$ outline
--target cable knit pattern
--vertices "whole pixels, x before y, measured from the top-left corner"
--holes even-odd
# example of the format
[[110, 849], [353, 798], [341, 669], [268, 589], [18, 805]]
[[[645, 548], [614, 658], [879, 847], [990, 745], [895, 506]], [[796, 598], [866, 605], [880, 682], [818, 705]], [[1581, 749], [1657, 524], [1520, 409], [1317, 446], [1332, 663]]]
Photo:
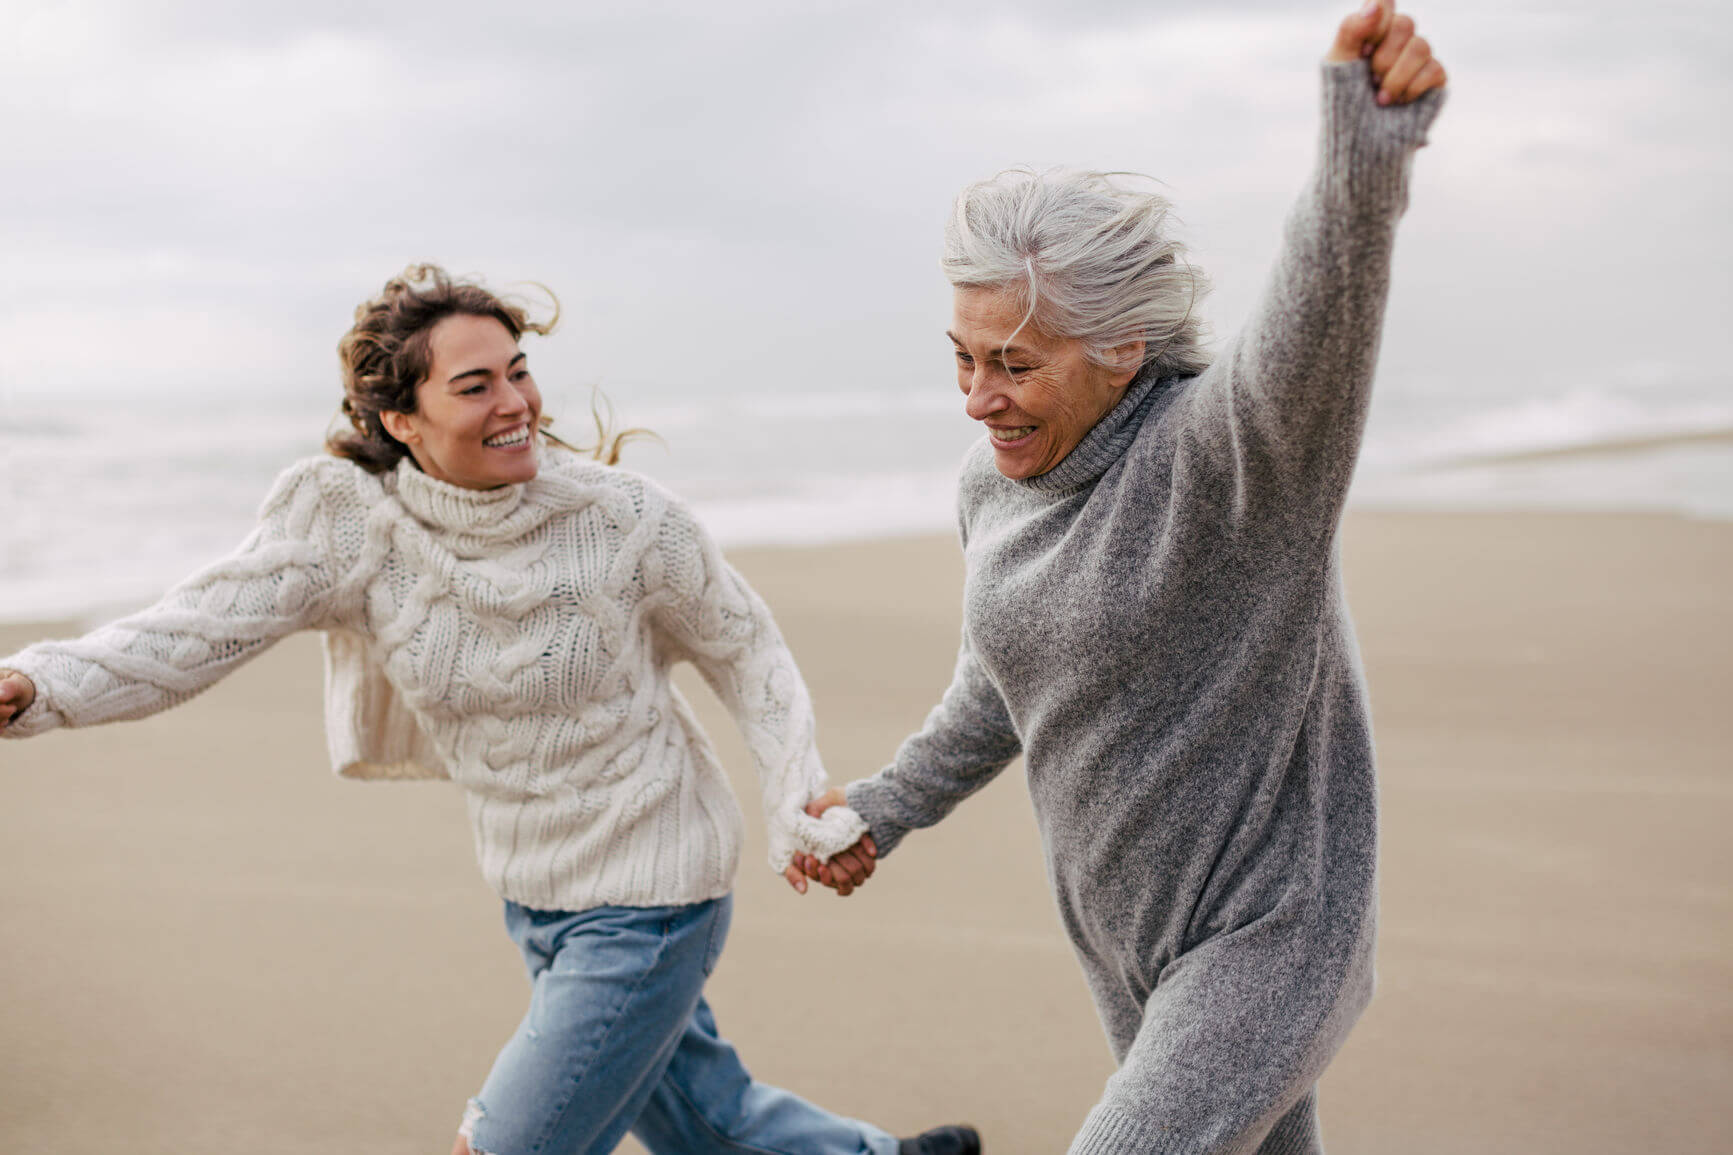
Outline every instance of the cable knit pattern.
[[668, 676], [675, 661], [693, 661], [740, 725], [759, 769], [772, 867], [783, 870], [797, 850], [827, 857], [857, 840], [866, 826], [845, 807], [813, 820], [802, 807], [826, 786], [805, 685], [763, 602], [730, 566], [684, 505], [644, 477], [549, 451], [536, 478], [527, 484], [477, 492], [432, 480], [408, 463], [379, 477], [335, 458], [309, 459], [287, 470], [264, 505], [258, 527], [236, 552], [174, 589], [157, 605], [75, 641], [42, 643], [4, 661], [36, 682], [38, 700], [12, 723], [9, 737], [144, 716], [188, 699], [282, 636], [307, 627], [327, 630], [327, 721], [335, 769], [353, 777], [451, 777], [466, 790], [481, 870], [501, 896], [540, 910], [691, 903], [729, 891], [743, 834], [739, 808], [704, 734]]

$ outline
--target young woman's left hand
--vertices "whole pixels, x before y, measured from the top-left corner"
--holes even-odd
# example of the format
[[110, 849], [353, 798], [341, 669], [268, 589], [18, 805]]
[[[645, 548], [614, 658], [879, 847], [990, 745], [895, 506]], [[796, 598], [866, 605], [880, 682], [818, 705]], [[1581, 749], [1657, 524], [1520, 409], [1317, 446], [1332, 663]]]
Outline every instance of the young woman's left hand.
[[29, 708], [35, 697], [34, 683], [23, 674], [7, 669], [0, 669], [0, 732], [4, 732], [11, 720]]
[[[828, 863], [820, 863], [814, 856], [798, 853], [785, 875], [797, 892], [806, 893], [806, 878], [814, 879], [845, 897], [871, 877], [876, 865], [876, 846], [868, 833], [856, 843], [833, 856]], [[846, 805], [846, 797], [843, 788], [834, 788], [808, 803], [806, 810], [810, 816], [819, 817], [831, 807]]]

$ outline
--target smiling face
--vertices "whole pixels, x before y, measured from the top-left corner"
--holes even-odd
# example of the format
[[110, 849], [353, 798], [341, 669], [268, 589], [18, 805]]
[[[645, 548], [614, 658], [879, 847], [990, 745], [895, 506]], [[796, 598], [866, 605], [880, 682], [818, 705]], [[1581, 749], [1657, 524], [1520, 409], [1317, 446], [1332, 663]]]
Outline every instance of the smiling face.
[[948, 335], [954, 344], [959, 387], [966, 397], [966, 414], [986, 425], [999, 471], [1013, 480], [1034, 477], [1052, 470], [1074, 449], [1093, 426], [1117, 403], [1141, 363], [1142, 341], [1115, 348], [1117, 363], [1130, 366], [1117, 372], [1089, 362], [1081, 339], [1051, 337], [1023, 323], [1023, 311], [1008, 293], [990, 288], [960, 287], [954, 291], [954, 320]]
[[380, 416], [387, 432], [404, 444], [424, 473], [438, 480], [470, 489], [487, 489], [532, 480], [537, 472], [534, 438], [541, 412], [541, 399], [522, 352], [508, 329], [495, 318], [460, 314], [443, 318], [428, 333], [431, 364], [427, 378], [416, 387], [416, 412], [383, 412]]

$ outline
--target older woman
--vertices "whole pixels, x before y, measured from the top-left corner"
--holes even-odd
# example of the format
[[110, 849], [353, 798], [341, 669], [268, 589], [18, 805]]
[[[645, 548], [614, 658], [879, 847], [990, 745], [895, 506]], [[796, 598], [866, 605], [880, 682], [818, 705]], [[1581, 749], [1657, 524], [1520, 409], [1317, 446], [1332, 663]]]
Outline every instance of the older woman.
[[1397, 220], [1406, 205], [1409, 164], [1441, 102], [1444, 73], [1408, 19], [1375, 2], [1344, 21], [1324, 67], [1321, 160], [1291, 217], [1275, 277], [1249, 326], [1206, 368], [1192, 307], [1200, 286], [1164, 230], [1164, 202], [1118, 189], [1104, 177], [1012, 174], [965, 189], [949, 224], [943, 265], [956, 291], [951, 337], [968, 413], [988, 428], [962, 469], [959, 503], [966, 571], [963, 639], [953, 681], [941, 702], [883, 772], [820, 799], [813, 812], [845, 801], [870, 823], [870, 838], [812, 875], [847, 892], [911, 829], [933, 825], [1022, 753], [1062, 921], [1081, 960], [1119, 1067], [1073, 1142], [1071, 1152], [1300, 1152], [1320, 1149], [1313, 1085], [1371, 995], [1375, 920], [1375, 790], [1367, 702], [1339, 573], [1336, 534], [1367, 410]]

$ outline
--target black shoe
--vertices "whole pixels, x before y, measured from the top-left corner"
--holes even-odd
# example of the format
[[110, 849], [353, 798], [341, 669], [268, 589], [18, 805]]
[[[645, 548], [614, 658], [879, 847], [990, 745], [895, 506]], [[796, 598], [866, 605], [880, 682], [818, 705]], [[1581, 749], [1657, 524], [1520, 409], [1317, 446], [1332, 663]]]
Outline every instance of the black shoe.
[[979, 1134], [972, 1127], [965, 1125], [941, 1127], [929, 1130], [916, 1137], [900, 1140], [899, 1155], [981, 1155], [982, 1146]]

